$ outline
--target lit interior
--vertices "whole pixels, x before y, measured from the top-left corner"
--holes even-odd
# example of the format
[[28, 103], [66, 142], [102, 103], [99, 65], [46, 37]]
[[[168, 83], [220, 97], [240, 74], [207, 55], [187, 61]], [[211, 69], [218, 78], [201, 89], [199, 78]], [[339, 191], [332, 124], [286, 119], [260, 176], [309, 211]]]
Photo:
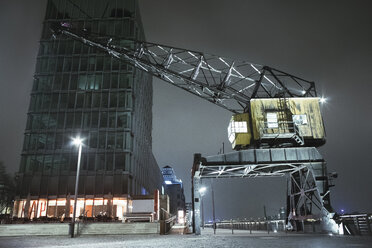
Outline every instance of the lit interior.
[[[14, 205], [14, 214], [20, 218], [29, 217], [30, 219], [43, 217], [63, 219], [67, 217], [73, 217], [74, 199], [67, 200], [66, 198], [59, 198], [46, 200], [48, 199], [29, 200], [25, 199], [16, 201]], [[109, 199], [101, 198], [78, 198], [76, 209], [76, 217], [82, 216], [87, 217], [105, 216], [115, 218], [122, 220], [124, 215], [128, 212], [131, 212], [131, 200], [128, 201], [126, 198], [114, 198]]]

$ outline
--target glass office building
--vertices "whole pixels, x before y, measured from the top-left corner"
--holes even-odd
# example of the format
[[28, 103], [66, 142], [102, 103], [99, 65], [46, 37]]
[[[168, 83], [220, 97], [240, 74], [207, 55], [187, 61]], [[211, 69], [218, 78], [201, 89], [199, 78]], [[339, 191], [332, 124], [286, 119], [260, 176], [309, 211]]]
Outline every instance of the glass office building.
[[14, 216], [31, 218], [44, 216], [49, 217], [71, 217], [78, 155], [76, 147], [71, 146], [71, 138], [78, 136], [85, 138], [82, 155], [77, 210], [77, 216], [83, 215], [90, 217], [105, 215], [121, 219], [123, 214], [130, 210], [130, 196], [135, 195], [153, 194], [154, 190], [161, 188], [162, 176], [152, 153], [152, 77], [98, 50], [62, 36], [53, 37], [49, 27], [55, 23], [67, 23], [74, 28], [93, 34], [98, 38], [113, 36], [117, 37], [119, 44], [130, 47], [131, 43], [123, 39], [145, 39], [136, 0], [48, 0], [32, 90], [20, 167], [17, 179], [17, 196], [14, 208]]

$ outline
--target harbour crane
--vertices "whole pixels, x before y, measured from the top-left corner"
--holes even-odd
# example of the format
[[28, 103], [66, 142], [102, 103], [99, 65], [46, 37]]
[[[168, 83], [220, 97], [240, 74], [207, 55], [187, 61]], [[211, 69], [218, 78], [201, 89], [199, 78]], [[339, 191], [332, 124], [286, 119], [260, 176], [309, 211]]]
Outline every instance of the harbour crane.
[[78, 30], [70, 22], [53, 23], [51, 27], [54, 36], [63, 35], [106, 53], [164, 81], [223, 108], [233, 113], [228, 129], [229, 139], [235, 152], [206, 157], [195, 154], [192, 176], [193, 186], [194, 225], [196, 234], [200, 234], [200, 206], [198, 189], [202, 178], [287, 176], [287, 215], [288, 223], [294, 223], [295, 227], [304, 230], [304, 221], [320, 220], [327, 230], [335, 230], [329, 192], [330, 184], [325, 162], [316, 147], [325, 144], [325, 132], [320, 109], [321, 98], [317, 96], [315, 83], [271, 67], [191, 50], [142, 41], [118, 39], [111, 35], [95, 34], [86, 29]]

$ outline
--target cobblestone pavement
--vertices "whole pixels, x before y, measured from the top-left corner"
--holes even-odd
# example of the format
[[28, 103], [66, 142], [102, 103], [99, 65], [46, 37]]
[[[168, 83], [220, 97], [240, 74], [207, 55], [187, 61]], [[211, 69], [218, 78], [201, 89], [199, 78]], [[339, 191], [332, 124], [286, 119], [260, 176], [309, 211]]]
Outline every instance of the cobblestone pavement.
[[242, 247], [249, 248], [258, 247], [269, 248], [273, 247], [280, 248], [293, 248], [297, 247], [306, 248], [338, 248], [349, 247], [372, 248], [372, 237], [336, 236], [307, 234], [277, 233], [254, 232], [250, 235], [248, 231], [243, 231], [235, 230], [233, 235], [230, 230], [217, 230], [217, 234], [213, 235], [212, 229], [205, 229], [199, 237], [191, 234], [187, 235], [129, 235], [123, 236], [117, 235], [107, 236], [83, 236], [72, 239], [66, 236], [33, 236], [11, 237], [0, 237], [0, 247], [8, 248], [21, 247], [72, 247], [76, 248], [101, 247], [108, 247], [112, 248], [121, 247], [160, 247], [165, 248], [172, 247], [190, 247], [194, 248], [201, 247], [214, 247], [212, 248], [225, 247], [233, 248]]

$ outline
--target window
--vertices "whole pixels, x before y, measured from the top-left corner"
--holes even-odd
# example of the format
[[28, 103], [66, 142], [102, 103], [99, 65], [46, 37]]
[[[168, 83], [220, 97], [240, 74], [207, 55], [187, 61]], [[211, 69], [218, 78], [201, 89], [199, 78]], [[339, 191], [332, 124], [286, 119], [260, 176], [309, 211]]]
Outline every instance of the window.
[[248, 131], [247, 122], [245, 121], [237, 121], [231, 120], [231, 121], [228, 127], [228, 134], [229, 140], [232, 144], [234, 142], [235, 138], [235, 133], [247, 133]]
[[107, 153], [106, 156], [106, 170], [108, 171], [112, 171], [113, 169], [113, 154], [111, 153]]
[[52, 94], [51, 105], [51, 109], [57, 109], [58, 103], [59, 95], [58, 93], [54, 93]]
[[118, 106], [121, 107], [125, 107], [125, 92], [120, 92], [118, 93], [119, 97], [118, 95], [119, 101], [118, 100], [119, 104]]
[[278, 124], [277, 113], [270, 112], [266, 114], [267, 122], [267, 127], [270, 128], [278, 128]]
[[126, 100], [125, 104], [125, 108], [132, 108], [132, 96], [130, 92], [128, 92], [127, 94], [126, 92], [125, 100]]
[[120, 88], [131, 88], [131, 86], [132, 82], [131, 84], [132, 79], [130, 74], [120, 74], [119, 87]]
[[87, 79], [87, 89], [91, 90], [95, 90], [95, 78], [93, 74], [88, 74]]
[[50, 150], [53, 149], [54, 138], [54, 134], [53, 133], [49, 133], [51, 134], [48, 134], [47, 138], [46, 149]]
[[73, 123], [74, 115], [73, 113], [67, 113], [66, 116], [66, 124], [65, 128], [71, 128], [73, 127]]
[[76, 104], [76, 108], [81, 108], [83, 107], [84, 99], [84, 93], [77, 93]]
[[106, 133], [104, 132], [100, 132], [99, 135], [99, 147], [100, 149], [104, 149], [106, 145]]
[[82, 57], [80, 60], [80, 71], [85, 71], [87, 70], [88, 60], [86, 57]]
[[65, 113], [59, 113], [58, 115], [57, 124], [57, 128], [61, 129], [62, 128], [64, 127]]
[[89, 112], [87, 112], [83, 114], [83, 128], [89, 128], [90, 126], [90, 119], [91, 113]]
[[63, 74], [62, 79], [62, 85], [61, 89], [64, 90], [68, 90], [69, 84], [69, 74]]
[[89, 57], [88, 62], [88, 71], [94, 71], [95, 69], [95, 61], [96, 63], [95, 57]]
[[117, 128], [127, 128], [131, 127], [129, 125], [130, 122], [129, 121], [129, 114], [125, 112], [118, 112], [117, 115], [118, 116], [117, 121]]
[[53, 157], [52, 155], [45, 155], [44, 160], [44, 173], [50, 173], [52, 169], [52, 165]]
[[49, 116], [49, 118], [48, 129], [52, 129], [56, 128], [57, 120], [56, 122], [57, 118], [57, 114], [55, 113], [51, 113]]
[[81, 74], [80, 76], [79, 74], [78, 81], [78, 89], [85, 90], [86, 87], [87, 75]]
[[111, 89], [116, 89], [118, 86], [118, 75], [117, 73], [113, 73], [111, 76]]
[[108, 117], [109, 122], [108, 127], [111, 128], [115, 128], [116, 120], [116, 112], [109, 112], [109, 119]]
[[102, 71], [103, 69], [103, 57], [99, 56], [101, 57], [97, 57], [96, 71]]
[[68, 108], [74, 108], [75, 104], [75, 100], [76, 94], [74, 93], [70, 93], [68, 97]]
[[102, 93], [101, 100], [101, 108], [107, 108], [108, 104], [108, 93]]
[[29, 134], [25, 134], [25, 137], [23, 146], [23, 150], [26, 151], [29, 149], [29, 144], [31, 135]]
[[78, 76], [74, 74], [75, 75], [71, 75], [70, 86], [70, 88], [68, 89], [72, 90], [76, 90], [77, 86]]
[[115, 107], [117, 107], [117, 93], [115, 92], [111, 92], [110, 95], [110, 108]]
[[95, 108], [99, 108], [100, 104], [101, 96], [100, 98], [100, 93], [93, 93], [93, 100], [92, 107]]
[[[63, 57], [59, 57], [57, 60], [57, 72], [62, 72], [63, 70], [63, 65], [64, 61]], [[47, 71], [52, 72], [54, 71], [54, 68], [48, 68], [50, 69]]]
[[72, 70], [76, 72], [77, 70], [78, 72], [79, 66], [79, 57], [73, 57], [72, 64]]
[[72, 59], [70, 58], [65, 58], [64, 61], [63, 71], [65, 72], [69, 72], [71, 69], [72, 63]]
[[101, 112], [100, 115], [100, 126], [101, 128], [105, 128], [107, 127], [108, 113], [106, 112]]
[[81, 52], [82, 46], [81, 42], [77, 41], [75, 41], [74, 44], [75, 45], [74, 48], [74, 54], [80, 54]]
[[114, 149], [115, 147], [115, 133], [110, 133], [112, 132], [108, 133], [107, 140], [107, 148], [110, 149]]
[[61, 89], [62, 79], [62, 75], [59, 74], [55, 76], [53, 87], [54, 90], [59, 90]]
[[95, 77], [95, 85], [94, 89], [97, 90], [101, 89], [102, 82], [102, 78], [103, 78], [102, 74], [96, 74]]
[[74, 124], [74, 128], [79, 128], [81, 127], [82, 117], [82, 112], [75, 112]]
[[105, 56], [104, 59], [104, 70], [107, 71], [111, 70], [111, 57]]
[[105, 154], [97, 154], [96, 157], [95, 162], [95, 166], [96, 170], [103, 170], [105, 166]]
[[97, 112], [92, 112], [91, 119], [92, 122], [91, 125], [92, 128], [97, 128], [98, 126], [98, 121], [99, 117], [98, 119], [99, 113]]
[[43, 99], [42, 109], [44, 110], [48, 110], [49, 108], [49, 106], [51, 102], [51, 94], [44, 94]]
[[56, 58], [50, 58], [48, 62], [48, 67], [47, 72], [54, 72], [55, 70], [56, 64], [56, 60], [57, 62]]
[[125, 169], [125, 154], [123, 153], [117, 153], [119, 154], [115, 154], [115, 169]]
[[306, 125], [308, 123], [307, 119], [307, 115], [305, 114], [301, 115], [294, 115], [293, 114], [292, 119], [294, 123], [294, 124], [299, 125]]
[[111, 74], [109, 73], [104, 73], [103, 76], [103, 81], [102, 88], [105, 89], [109, 89], [110, 85], [110, 80]]
[[91, 132], [90, 135], [90, 140], [89, 144], [90, 148], [97, 148], [97, 144], [98, 134], [97, 132]]
[[116, 136], [116, 149], [123, 149], [123, 133], [117, 133]]

